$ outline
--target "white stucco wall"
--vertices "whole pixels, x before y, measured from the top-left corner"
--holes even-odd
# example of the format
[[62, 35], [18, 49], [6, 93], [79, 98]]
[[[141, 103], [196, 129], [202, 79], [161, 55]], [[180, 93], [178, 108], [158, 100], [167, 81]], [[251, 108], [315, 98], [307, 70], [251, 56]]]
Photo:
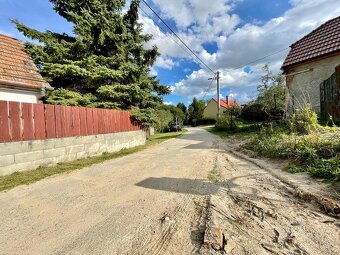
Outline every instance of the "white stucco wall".
[[311, 103], [312, 107], [315, 112], [320, 113], [320, 84], [325, 80], [329, 78], [335, 71], [335, 67], [340, 64], [340, 54], [332, 56], [297, 66], [295, 67], [289, 68], [286, 74], [289, 74], [302, 71], [313, 68], [313, 71], [311, 71], [291, 76], [287, 76], [286, 80], [288, 89], [287, 103], [288, 111], [291, 112], [292, 110], [292, 98], [294, 95], [294, 104], [296, 109], [304, 107], [307, 103]]
[[40, 94], [39, 92], [31, 91], [25, 91], [21, 90], [11, 89], [1, 88], [0, 86], [0, 101], [13, 101], [18, 102], [33, 103], [37, 103], [40, 96]]

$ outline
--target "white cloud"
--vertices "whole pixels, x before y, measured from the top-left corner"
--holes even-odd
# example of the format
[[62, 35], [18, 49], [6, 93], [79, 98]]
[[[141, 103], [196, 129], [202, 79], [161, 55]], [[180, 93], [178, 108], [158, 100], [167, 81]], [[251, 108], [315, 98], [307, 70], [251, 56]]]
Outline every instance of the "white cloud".
[[[236, 14], [232, 14], [231, 10], [239, 1], [216, 0], [212, 2], [204, 0], [174, 0], [170, 2], [166, 0], [153, 0], [154, 4], [158, 7], [162, 16], [174, 21], [178, 29], [178, 33], [183, 40], [194, 49], [204, 61], [215, 70], [221, 70], [221, 87], [233, 88], [235, 96], [240, 97], [244, 100], [250, 96], [244, 88], [255, 87], [262, 72], [261, 68], [265, 63], [269, 63], [274, 72], [279, 72], [280, 67], [288, 51], [264, 59], [252, 65], [252, 72], [248, 73], [236, 68], [244, 65], [278, 50], [286, 48], [324, 22], [339, 15], [340, 11], [340, 6], [337, 1], [321, 0], [289, 0], [293, 7], [280, 16], [265, 22], [255, 22], [242, 25], [240, 17]], [[188, 58], [187, 54], [156, 26], [150, 18], [142, 16], [145, 32], [155, 35], [149, 46], [156, 44], [163, 57], [156, 63], [163, 68], [172, 68], [175, 62], [173, 58]], [[208, 90], [210, 73], [202, 69], [194, 71], [184, 79], [175, 84], [172, 89], [174, 94], [188, 97], [208, 95], [214, 95], [214, 86]], [[215, 42], [218, 48], [216, 52], [211, 54], [204, 49], [203, 44]]]

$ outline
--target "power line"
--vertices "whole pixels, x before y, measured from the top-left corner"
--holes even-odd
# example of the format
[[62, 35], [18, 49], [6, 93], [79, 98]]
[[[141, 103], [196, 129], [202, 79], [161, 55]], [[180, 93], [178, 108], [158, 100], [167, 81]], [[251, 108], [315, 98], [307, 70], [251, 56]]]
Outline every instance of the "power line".
[[288, 47], [283, 49], [282, 49], [267, 55], [258, 59], [254, 60], [250, 62], [233, 69], [239, 69], [243, 67], [248, 65], [253, 64], [260, 61], [265, 59], [269, 57], [280, 53], [287, 50], [288, 49], [290, 48]]
[[214, 74], [216, 73], [199, 57], [178, 35], [177, 34], [158, 14], [145, 0], [142, 0], [145, 5], [152, 11], [165, 26], [174, 34], [176, 38], [178, 38], [183, 45], [201, 62], [206, 68]]
[[207, 95], [207, 94], [211, 88], [212, 85], [214, 80], [216, 79], [214, 78], [212, 79], [211, 80], [211, 81], [206, 91], [205, 92], [204, 97], [203, 95], [203, 99], [205, 99]]
[[154, 22], [166, 36], [174, 41], [184, 52], [188, 54], [188, 55], [191, 59], [198, 64], [199, 64], [193, 57], [191, 53], [185, 48], [174, 39], [176, 38], [174, 38], [166, 31], [160, 26], [157, 23], [144, 9], [139, 6], [139, 9], [148, 17], [152, 20], [154, 21]]

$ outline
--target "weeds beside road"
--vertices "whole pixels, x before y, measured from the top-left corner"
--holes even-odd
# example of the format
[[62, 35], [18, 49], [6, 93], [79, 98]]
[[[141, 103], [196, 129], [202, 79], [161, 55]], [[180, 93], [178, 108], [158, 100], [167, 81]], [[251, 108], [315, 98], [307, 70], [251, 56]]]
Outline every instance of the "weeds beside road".
[[0, 177], [0, 191], [8, 190], [20, 185], [25, 185], [33, 183], [43, 179], [47, 177], [62, 173], [68, 172], [84, 168], [92, 165], [101, 163], [105, 161], [117, 158], [132, 154], [143, 150], [149, 147], [160, 143], [169, 139], [178, 137], [187, 131], [180, 131], [182, 132], [170, 133], [163, 133], [157, 134], [153, 136], [147, 141], [145, 145], [123, 150], [118, 152], [110, 153], [105, 153], [102, 155], [79, 160], [70, 162], [62, 163], [50, 167], [44, 166], [34, 170], [22, 172], [17, 172], [10, 175]]
[[278, 127], [274, 128], [269, 134], [259, 130], [246, 124], [235, 130], [221, 131], [213, 127], [206, 129], [210, 132], [225, 138], [235, 138], [243, 141], [242, 148], [253, 151], [261, 156], [278, 159], [289, 159], [291, 163], [285, 170], [292, 173], [303, 172], [308, 172], [311, 176], [325, 179], [338, 184], [340, 183], [340, 129], [336, 128], [320, 127], [307, 135], [299, 135], [295, 133], [289, 133], [286, 129]]

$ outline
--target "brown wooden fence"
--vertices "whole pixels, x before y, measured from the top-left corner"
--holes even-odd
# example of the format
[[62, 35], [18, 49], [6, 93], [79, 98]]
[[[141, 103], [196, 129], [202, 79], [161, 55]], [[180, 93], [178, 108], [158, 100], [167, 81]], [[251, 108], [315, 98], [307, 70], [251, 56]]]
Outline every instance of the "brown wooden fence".
[[46, 139], [55, 138], [70, 137], [112, 133], [134, 131], [143, 129], [140, 125], [132, 120], [129, 112], [125, 111], [103, 109], [75, 107], [54, 105], [50, 105], [0, 101], [0, 143], [8, 142]]
[[321, 117], [324, 119], [328, 119], [330, 115], [334, 120], [339, 121], [340, 121], [340, 65], [336, 67], [335, 72], [331, 77], [320, 84], [320, 91]]

